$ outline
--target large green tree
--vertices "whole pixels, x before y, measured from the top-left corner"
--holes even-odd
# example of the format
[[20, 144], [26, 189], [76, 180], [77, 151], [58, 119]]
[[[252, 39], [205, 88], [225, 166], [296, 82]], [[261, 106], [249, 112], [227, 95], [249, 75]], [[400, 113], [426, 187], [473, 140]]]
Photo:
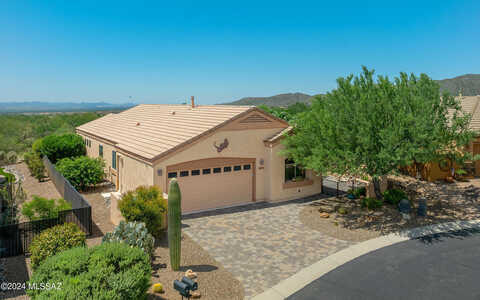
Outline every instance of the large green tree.
[[424, 163], [437, 160], [447, 153], [456, 155], [458, 149], [464, 146], [473, 138], [474, 134], [468, 127], [471, 116], [462, 112], [460, 104], [455, 98], [447, 94], [440, 95], [438, 84], [424, 74], [418, 76], [402, 73], [392, 81], [387, 77], [383, 76], [374, 77], [374, 71], [363, 67], [363, 72], [358, 76], [351, 75], [337, 80], [338, 88], [314, 100], [310, 111], [301, 115], [296, 121], [295, 134], [289, 136], [285, 139], [286, 149], [284, 153], [298, 163], [319, 173], [335, 173], [343, 175], [369, 175], [373, 180], [376, 196], [381, 198], [379, 183], [381, 177], [395, 172], [399, 166], [405, 166], [414, 163]]

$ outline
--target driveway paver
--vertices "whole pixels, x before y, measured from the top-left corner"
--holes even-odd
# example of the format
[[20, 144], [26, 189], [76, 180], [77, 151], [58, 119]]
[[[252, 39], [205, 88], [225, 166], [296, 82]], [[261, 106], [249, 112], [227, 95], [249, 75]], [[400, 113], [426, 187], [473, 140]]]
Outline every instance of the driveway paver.
[[184, 226], [183, 230], [206, 250], [238, 279], [244, 284], [246, 298], [250, 298], [264, 291], [306, 267], [325, 257], [353, 244], [353, 243], [333, 238], [311, 229], [302, 224], [299, 219], [299, 212], [306, 203], [323, 196], [317, 196], [279, 204], [258, 203], [243, 207], [220, 210], [216, 212], [187, 217], [182, 220]]

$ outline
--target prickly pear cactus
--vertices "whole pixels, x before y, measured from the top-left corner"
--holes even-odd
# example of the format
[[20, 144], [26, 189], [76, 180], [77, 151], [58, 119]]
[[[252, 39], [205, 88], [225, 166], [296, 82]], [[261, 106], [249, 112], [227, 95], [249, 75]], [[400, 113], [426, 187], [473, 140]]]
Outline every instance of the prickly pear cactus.
[[177, 180], [174, 177], [170, 182], [168, 198], [168, 241], [170, 257], [171, 265], [173, 270], [178, 270], [180, 266], [181, 246], [181, 195]]

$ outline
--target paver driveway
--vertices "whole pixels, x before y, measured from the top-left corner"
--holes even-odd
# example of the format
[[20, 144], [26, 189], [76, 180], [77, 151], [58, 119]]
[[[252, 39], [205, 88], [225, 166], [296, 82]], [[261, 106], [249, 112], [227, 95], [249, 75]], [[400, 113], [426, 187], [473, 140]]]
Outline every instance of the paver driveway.
[[352, 244], [352, 243], [327, 236], [317, 231], [308, 228], [301, 223], [298, 216], [305, 203], [324, 196], [316, 196], [279, 204], [258, 203], [242, 207], [220, 210], [213, 213], [200, 214], [186, 217], [182, 222], [184, 226], [183, 230], [206, 250], [238, 279], [243, 283], [245, 290], [245, 297], [249, 298], [260, 293], [317, 261]]

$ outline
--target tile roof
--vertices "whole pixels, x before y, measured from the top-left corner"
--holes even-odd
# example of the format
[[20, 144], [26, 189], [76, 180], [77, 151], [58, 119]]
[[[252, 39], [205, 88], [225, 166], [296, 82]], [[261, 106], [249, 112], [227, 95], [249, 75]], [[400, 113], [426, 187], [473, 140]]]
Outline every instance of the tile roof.
[[199, 105], [193, 108], [189, 105], [142, 104], [117, 114], [111, 114], [77, 127], [77, 130], [108, 140], [116, 144], [117, 148], [130, 152], [148, 160], [152, 159], [189, 141], [200, 135], [212, 130], [228, 121], [256, 108], [251, 106], [207, 105], [203, 106]]
[[294, 127], [290, 126], [288, 127], [283, 129], [277, 133], [270, 137], [264, 140], [264, 142], [271, 143], [273, 143], [282, 138], [285, 134], [290, 132], [293, 128]]
[[[463, 111], [472, 115], [472, 118], [470, 124], [470, 129], [480, 132], [480, 95], [478, 96], [460, 96], [456, 97], [460, 102]], [[452, 113], [451, 110], [450, 113]]]

